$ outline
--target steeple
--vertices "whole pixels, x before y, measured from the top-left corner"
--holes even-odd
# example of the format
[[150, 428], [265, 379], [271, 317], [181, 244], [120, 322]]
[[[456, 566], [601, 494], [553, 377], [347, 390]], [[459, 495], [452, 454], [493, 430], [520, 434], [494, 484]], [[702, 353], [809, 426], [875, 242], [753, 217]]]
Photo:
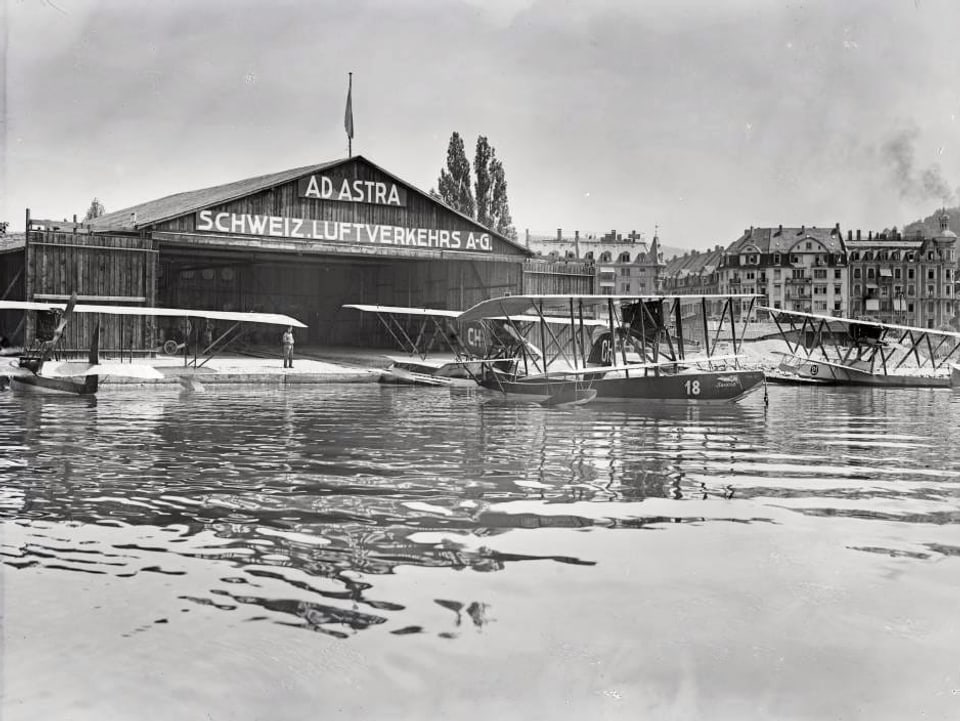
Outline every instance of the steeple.
[[658, 226], [655, 225], [655, 231], [647, 256], [647, 262], [651, 265], [664, 265], [662, 252], [659, 245]]

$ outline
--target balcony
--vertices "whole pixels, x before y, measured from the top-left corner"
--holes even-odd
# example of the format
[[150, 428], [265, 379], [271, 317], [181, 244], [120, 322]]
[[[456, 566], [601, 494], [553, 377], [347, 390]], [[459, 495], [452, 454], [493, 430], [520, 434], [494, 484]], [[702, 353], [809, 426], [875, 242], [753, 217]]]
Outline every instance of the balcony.
[[787, 284], [811, 284], [813, 279], [808, 277], [792, 277], [784, 279]]

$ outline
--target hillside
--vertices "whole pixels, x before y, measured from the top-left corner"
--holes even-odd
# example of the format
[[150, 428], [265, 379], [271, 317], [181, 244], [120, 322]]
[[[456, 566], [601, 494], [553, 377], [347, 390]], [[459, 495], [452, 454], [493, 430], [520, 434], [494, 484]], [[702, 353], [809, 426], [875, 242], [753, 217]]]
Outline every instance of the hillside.
[[[904, 226], [902, 232], [904, 236], [913, 236], [919, 229], [925, 237], [934, 236], [939, 233], [939, 218], [941, 214], [941, 210], [939, 209], [922, 220], [914, 221]], [[948, 228], [954, 232], [960, 234], [960, 206], [947, 208], [946, 212], [949, 217]]]

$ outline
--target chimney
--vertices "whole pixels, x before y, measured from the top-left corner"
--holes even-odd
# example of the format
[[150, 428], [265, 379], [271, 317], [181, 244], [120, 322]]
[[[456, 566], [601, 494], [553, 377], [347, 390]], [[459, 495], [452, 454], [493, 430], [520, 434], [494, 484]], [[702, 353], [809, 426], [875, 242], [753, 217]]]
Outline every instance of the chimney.
[[861, 240], [861, 230], [859, 229], [857, 229], [856, 234], [856, 240], [859, 241]]
[[562, 230], [563, 229], [559, 228], [557, 230], [557, 241], [562, 241]]
[[782, 234], [783, 227], [781, 223], [778, 227], [778, 234]]
[[528, 250], [530, 247], [530, 235], [529, 228], [525, 228], [525, 243]]
[[805, 234], [805, 225], [802, 225], [801, 228], [800, 234], [802, 235]]
[[853, 231], [849, 229], [848, 230], [848, 234], [847, 239], [848, 241], [852, 241], [853, 239]]
[[579, 234], [579, 230], [575, 230], [574, 236], [575, 252], [577, 258], [579, 259], [581, 256], [580, 249]]
[[874, 232], [870, 231], [868, 233], [868, 241], [871, 240], [873, 240], [873, 233]]

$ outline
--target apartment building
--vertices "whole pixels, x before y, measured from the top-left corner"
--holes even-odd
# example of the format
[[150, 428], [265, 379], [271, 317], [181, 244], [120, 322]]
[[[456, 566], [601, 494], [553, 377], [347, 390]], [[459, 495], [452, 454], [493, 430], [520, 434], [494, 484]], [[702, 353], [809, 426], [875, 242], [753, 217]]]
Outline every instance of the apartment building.
[[844, 315], [848, 307], [847, 266], [841, 231], [838, 224], [832, 228], [819, 228], [815, 226], [754, 228], [746, 229], [741, 237], [729, 246], [722, 255], [718, 269], [720, 293], [752, 293], [762, 296], [760, 303], [774, 308], [837, 316]]
[[941, 214], [939, 233], [933, 237], [916, 236], [906, 237], [899, 233], [868, 233], [865, 239], [859, 231], [848, 231], [846, 246], [849, 264], [850, 290], [850, 313], [852, 317], [924, 328], [955, 328], [960, 310], [956, 293], [960, 287], [957, 276], [958, 264], [957, 235], [947, 227], [947, 214]]

